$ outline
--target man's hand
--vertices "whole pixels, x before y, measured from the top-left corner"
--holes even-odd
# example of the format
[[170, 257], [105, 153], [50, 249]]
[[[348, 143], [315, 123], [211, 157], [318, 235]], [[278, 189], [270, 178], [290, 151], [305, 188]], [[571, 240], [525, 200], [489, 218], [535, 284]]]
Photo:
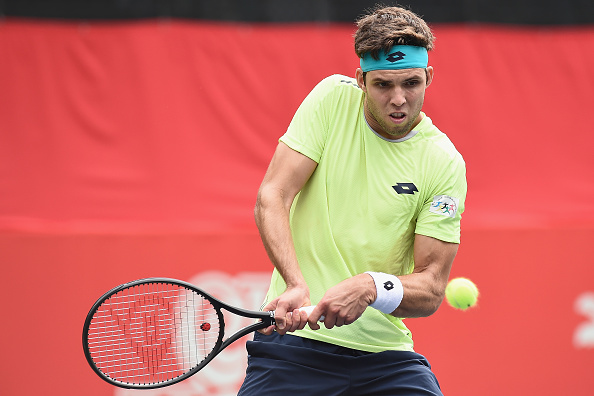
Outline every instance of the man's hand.
[[307, 313], [299, 310], [302, 306], [306, 306], [310, 305], [309, 292], [308, 288], [289, 288], [282, 294], [264, 307], [262, 311], [275, 311], [275, 318], [276, 326], [271, 326], [259, 331], [263, 334], [270, 335], [275, 329], [280, 335], [303, 329], [307, 323], [308, 317]]
[[345, 325], [351, 324], [361, 316], [369, 304], [374, 303], [376, 296], [376, 291], [375, 284], [372, 277], [368, 274], [360, 274], [343, 281], [329, 289], [309, 317], [308, 323], [312, 330], [318, 330], [320, 326], [317, 322], [321, 315], [325, 315], [324, 324], [329, 330], [335, 326], [339, 327]]

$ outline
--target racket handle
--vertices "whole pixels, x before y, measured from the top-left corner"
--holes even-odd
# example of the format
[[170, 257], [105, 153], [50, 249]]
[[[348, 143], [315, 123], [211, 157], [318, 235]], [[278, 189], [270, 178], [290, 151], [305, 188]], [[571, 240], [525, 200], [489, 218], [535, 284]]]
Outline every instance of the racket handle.
[[[300, 311], [306, 312], [308, 315], [309, 316], [316, 306], [317, 305], [313, 305], [311, 306], [305, 306], [300, 308]], [[320, 322], [324, 321], [325, 317], [323, 314], [319, 319]]]

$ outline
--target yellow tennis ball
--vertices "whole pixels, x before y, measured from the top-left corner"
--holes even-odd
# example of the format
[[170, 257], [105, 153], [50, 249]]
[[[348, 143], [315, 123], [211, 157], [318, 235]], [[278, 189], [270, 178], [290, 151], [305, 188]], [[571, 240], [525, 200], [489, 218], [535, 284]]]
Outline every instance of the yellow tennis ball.
[[469, 279], [460, 277], [451, 280], [448, 284], [445, 291], [446, 299], [451, 306], [457, 309], [465, 310], [474, 306], [477, 302], [479, 294], [477, 286], [471, 281]]

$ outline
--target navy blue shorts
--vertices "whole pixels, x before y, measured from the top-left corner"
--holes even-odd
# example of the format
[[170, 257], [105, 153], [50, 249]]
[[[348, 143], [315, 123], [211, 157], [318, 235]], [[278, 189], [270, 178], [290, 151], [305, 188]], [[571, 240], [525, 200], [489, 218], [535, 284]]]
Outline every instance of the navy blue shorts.
[[438, 383], [427, 360], [421, 355], [414, 352], [402, 351], [388, 351], [377, 353], [364, 352], [290, 335], [281, 335], [274, 333], [269, 337], [255, 332], [254, 341], [247, 341], [248, 363], [245, 380], [237, 396], [283, 395], [296, 391], [309, 396], [344, 396], [348, 395], [359, 396], [370, 395], [443, 396]]

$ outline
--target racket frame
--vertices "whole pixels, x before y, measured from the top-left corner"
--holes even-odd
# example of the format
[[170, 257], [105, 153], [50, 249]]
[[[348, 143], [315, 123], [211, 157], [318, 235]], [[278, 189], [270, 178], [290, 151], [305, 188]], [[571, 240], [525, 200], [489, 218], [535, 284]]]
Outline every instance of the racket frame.
[[[274, 311], [265, 312], [248, 310], [232, 306], [223, 302], [201, 289], [187, 282], [176, 279], [161, 277], [139, 279], [117, 286], [105, 293], [93, 304], [86, 317], [83, 328], [82, 340], [84, 353], [88, 363], [97, 375], [108, 383], [122, 388], [135, 389], [152, 389], [172, 385], [190, 377], [203, 368], [228, 346], [244, 336], [256, 331], [275, 324], [274, 317]], [[219, 332], [217, 340], [211, 352], [197, 365], [183, 374], [165, 381], [145, 384], [124, 382], [111, 377], [99, 369], [92, 358], [89, 348], [89, 331], [94, 315], [101, 306], [110, 298], [121, 291], [145, 284], [163, 284], [178, 285], [205, 297], [213, 305], [219, 320]], [[225, 332], [225, 323], [222, 310], [244, 317], [262, 320], [239, 330], [224, 340]]]

